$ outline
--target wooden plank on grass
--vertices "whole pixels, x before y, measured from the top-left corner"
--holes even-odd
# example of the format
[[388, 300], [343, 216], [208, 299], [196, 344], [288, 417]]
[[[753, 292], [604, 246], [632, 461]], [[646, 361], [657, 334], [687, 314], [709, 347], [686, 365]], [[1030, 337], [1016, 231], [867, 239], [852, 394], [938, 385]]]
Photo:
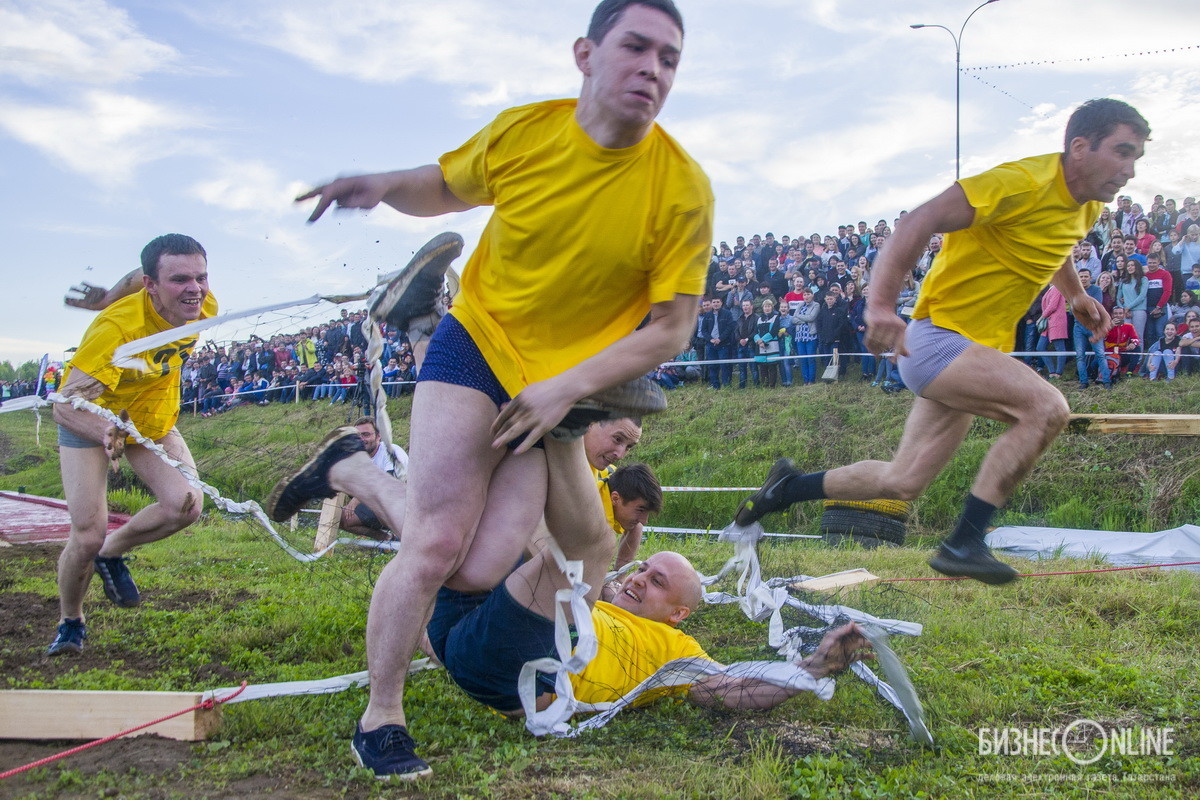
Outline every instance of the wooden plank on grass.
[[314, 542], [313, 552], [320, 552], [329, 546], [337, 537], [342, 509], [348, 500], [348, 495], [344, 493], [339, 493], [332, 498], [328, 498], [323, 502], [317, 528], [317, 532]]
[[878, 581], [879, 577], [874, 575], [865, 569], [859, 568], [814, 578], [791, 584], [791, 588], [812, 591], [827, 591], [850, 586], [871, 583]]
[[[6, 690], [0, 692], [0, 739], [43, 740], [88, 740], [106, 737], [196, 705], [204, 698], [199, 692]], [[195, 710], [138, 732], [151, 733], [176, 740], [197, 741], [205, 739], [218, 729], [220, 717], [219, 708]]]
[[1073, 433], [1106, 434], [1172, 435], [1200, 436], [1200, 415], [1182, 414], [1072, 414], [1067, 431]]

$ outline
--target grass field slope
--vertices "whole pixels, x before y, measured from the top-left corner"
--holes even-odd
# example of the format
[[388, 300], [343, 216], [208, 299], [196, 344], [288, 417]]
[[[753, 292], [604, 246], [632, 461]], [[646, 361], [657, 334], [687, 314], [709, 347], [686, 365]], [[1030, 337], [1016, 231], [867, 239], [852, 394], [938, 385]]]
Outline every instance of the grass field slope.
[[[717, 712], [669, 702], [620, 715], [606, 727], [573, 740], [533, 739], [522, 727], [467, 700], [438, 669], [416, 675], [408, 688], [409, 724], [436, 776], [416, 786], [385, 786], [352, 765], [347, 740], [365, 703], [365, 692], [255, 701], [229, 706], [217, 737], [198, 745], [143, 738], [113, 743], [0, 782], [0, 798], [382, 797], [483, 798], [990, 798], [994, 797], [1187, 798], [1200, 796], [1200, 588], [1196, 572], [1151, 570], [1024, 578], [1001, 588], [969, 582], [892, 582], [901, 578], [930, 577], [928, 550], [950, 525], [998, 425], [980, 421], [946, 472], [916, 504], [907, 547], [876, 550], [828, 548], [814, 540], [768, 540], [760, 548], [765, 576], [820, 574], [864, 566], [885, 581], [830, 598], [872, 613], [922, 623], [924, 635], [892, 640], [926, 706], [937, 747], [926, 751], [912, 744], [900, 715], [854, 676], [841, 677], [831, 702], [801, 696], [768, 713]], [[344, 547], [309, 565], [294, 562], [249, 521], [224, 519], [211, 512], [187, 532], [139, 550], [135, 568], [145, 603], [136, 609], [117, 609], [94, 588], [88, 603], [90, 639], [79, 658], [44, 656], [58, 617], [54, 581], [55, 545], [0, 547], [0, 688], [195, 690], [249, 683], [322, 678], [363, 670], [365, 613], [370, 587], [386, 556]], [[814, 470], [862, 458], [886, 458], [898, 440], [911, 395], [885, 395], [854, 381], [834, 386], [715, 392], [691, 386], [671, 394], [669, 412], [651, 420], [633, 458], [651, 464], [666, 486], [753, 486], [780, 454]], [[1057, 441], [1004, 512], [999, 522], [1140, 531], [1200, 520], [1199, 455], [1194, 438], [1065, 435]], [[304, 459], [313, 442], [348, 417], [344, 406], [300, 405], [243, 408], [211, 419], [186, 418], [180, 423], [206, 479], [232, 499], [262, 499], [278, 476]], [[25, 412], [0, 415], [0, 488], [61, 496], [52, 429]], [[682, 626], [721, 661], [773, 658], [763, 625], [749, 621], [732, 605], [702, 608]], [[1127, 383], [1110, 393], [1067, 391], [1073, 411], [1121, 413], [1193, 413], [1196, 386], [1181, 378], [1172, 385]], [[661, 525], [720, 529], [730, 520], [739, 493], [675, 494], [666, 496]], [[719, 569], [731, 550], [707, 537], [652, 536], [646, 548], [681, 550], [706, 574]], [[1079, 764], [1038, 731], [1066, 728], [1083, 720], [1097, 723], [1085, 754], [1104, 753], [1091, 764]], [[0, 772], [66, 748], [62, 743], [0, 742]], [[124, 470], [112, 478], [114, 506], [133, 511], [148, 502], [136, 479]], [[814, 534], [821, 509], [814, 504], [768, 522], [769, 529]], [[1097, 559], [1014, 562], [1022, 572], [1063, 572], [1103, 567]], [[408, 400], [391, 407], [398, 444], [407, 443]], [[1168, 753], [1142, 753], [1137, 744], [1166, 735]], [[785, 624], [815, 624], [795, 613]]]

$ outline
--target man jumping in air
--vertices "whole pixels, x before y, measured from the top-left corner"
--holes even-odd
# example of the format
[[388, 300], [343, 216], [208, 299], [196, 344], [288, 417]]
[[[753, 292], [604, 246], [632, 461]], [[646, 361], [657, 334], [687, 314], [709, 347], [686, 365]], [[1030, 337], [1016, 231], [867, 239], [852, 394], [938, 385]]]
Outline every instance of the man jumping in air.
[[[1013, 348], [1016, 322], [1045, 285], [1052, 283], [1065, 295], [1077, 320], [1101, 342], [1112, 323], [1102, 305], [1084, 291], [1071, 259], [1072, 247], [1089, 231], [1103, 207], [1132, 177], [1151, 130], [1137, 110], [1118, 100], [1096, 99], [1083, 104], [1072, 114], [1066, 129], [1064, 151], [1007, 163], [956, 183], [909, 214], [877, 257], [867, 312], [867, 345], [873, 353], [895, 352], [904, 382], [917, 396], [892, 462], [865, 461], [830, 471], [804, 474], [784, 458], [774, 465], [763, 488], [742, 503], [735, 518], [742, 526], [801, 501], [819, 499], [866, 500], [880, 498], [915, 500], [951, 460], [977, 415], [1009, 425], [985, 457], [957, 524], [929, 564], [941, 573], [999, 585], [1015, 579], [1015, 569], [993, 557], [983, 538], [995, 514], [1068, 422], [1069, 408], [1061, 392], [1004, 352]], [[932, 235], [947, 232], [943, 250], [925, 280], [909, 327], [893, 313], [901, 285]]]

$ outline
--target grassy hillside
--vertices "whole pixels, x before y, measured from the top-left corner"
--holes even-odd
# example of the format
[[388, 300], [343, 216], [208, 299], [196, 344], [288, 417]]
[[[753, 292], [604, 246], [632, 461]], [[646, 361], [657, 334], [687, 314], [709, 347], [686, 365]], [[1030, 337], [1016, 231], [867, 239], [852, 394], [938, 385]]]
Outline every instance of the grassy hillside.
[[[468, 700], [438, 671], [420, 673], [409, 685], [410, 725], [437, 777], [418, 786], [383, 787], [351, 763], [346, 742], [365, 703], [364, 691], [229, 705], [218, 737], [198, 745], [139, 740], [115, 743], [0, 783], [0, 797], [258, 797], [735, 798], [1193, 797], [1200, 793], [1200, 679], [1196, 675], [1200, 598], [1195, 573], [1149, 570], [1021, 580], [997, 589], [970, 582], [882, 583], [832, 598], [869, 612], [923, 623], [922, 637], [892, 641], [927, 707], [938, 749], [926, 752], [910, 743], [901, 717], [854, 677], [842, 677], [830, 703], [801, 696], [769, 713], [713, 712], [671, 702], [620, 715], [606, 728], [573, 740], [541, 740]], [[210, 518], [186, 532], [138, 551], [136, 573], [146, 600], [137, 610], [111, 607], [94, 587], [88, 602], [90, 638], [81, 658], [44, 657], [56, 620], [53, 546], [0, 548], [0, 670], [7, 688], [196, 689], [273, 681], [322, 678], [363, 669], [366, 598], [385, 557], [342, 548], [311, 565], [299, 565], [248, 523]], [[860, 457], [885, 457], [897, 440], [909, 400], [850, 385], [775, 392], [674, 392], [670, 412], [651, 423], [636, 456], [653, 465], [667, 485], [747, 485], [757, 484], [772, 459], [785, 452], [814, 469]], [[1008, 519], [1144, 530], [1197, 519], [1194, 439], [1062, 437], [1006, 512]], [[280, 472], [303, 459], [312, 441], [347, 417], [344, 407], [245, 408], [222, 417], [182, 422], [205, 476], [233, 498], [262, 497]], [[980, 755], [980, 728], [1064, 726], [1081, 717], [1132, 730], [1174, 727], [1173, 756], [1107, 756], [1084, 768], [1059, 755]], [[865, 551], [791, 540], [763, 543], [764, 575], [822, 574], [862, 566], [887, 579], [930, 576], [921, 548]], [[0, 486], [59, 495], [48, 425], [36, 447], [31, 414], [0, 414]], [[704, 607], [683, 625], [720, 661], [771, 658], [764, 625], [750, 622], [733, 606]], [[996, 426], [980, 422], [959, 457], [917, 507], [917, 531], [926, 545], [950, 523]], [[668, 495], [662, 524], [722, 527], [739, 495]], [[1186, 412], [1184, 391], [1128, 384], [1109, 395], [1082, 395], [1108, 411]], [[679, 549], [710, 574], [730, 555], [729, 547], [706, 538], [652, 537], [647, 549]], [[63, 746], [0, 742], [0, 771], [61, 750]], [[1017, 561], [1023, 572], [1096, 568], [1097, 562], [1056, 560], [1046, 565]], [[146, 502], [127, 475], [114, 495], [127, 508]], [[399, 443], [407, 442], [406, 400], [393, 409]], [[811, 508], [785, 526], [809, 533], [816, 524]], [[813, 624], [795, 613], [784, 624]]]
[[[887, 395], [854, 381], [845, 384], [778, 390], [712, 391], [693, 386], [671, 393], [668, 412], [648, 421], [643, 441], [632, 457], [652, 465], [664, 485], [751, 486], [759, 484], [771, 462], [785, 454], [807, 469], [823, 469], [866, 458], [888, 458], [899, 439], [912, 395]], [[1007, 507], [1002, 521], [1114, 530], [1154, 530], [1200, 519], [1200, 458], [1193, 437], [1064, 435], [1055, 443]], [[241, 408], [214, 418], [185, 417], [179, 424], [197, 460], [202, 477], [233, 499], [264, 498], [278, 476], [306, 458], [310, 445], [332, 427], [353, 420], [345, 406], [307, 403], [298, 405]], [[61, 496], [52, 424], [43, 425], [41, 447], [36, 446], [31, 413], [0, 414], [0, 488]], [[916, 505], [915, 532], [940, 536], [953, 522], [985, 452], [1004, 427], [981, 419], [947, 470]], [[1111, 392], [1066, 390], [1074, 412], [1193, 413], [1195, 383], [1182, 378], [1171, 386], [1128, 382]], [[660, 525], [723, 528], [737, 504], [738, 494], [668, 494]], [[407, 444], [410, 398], [393, 401], [390, 410], [398, 444]], [[816, 505], [798, 510], [784, 527], [810, 532], [820, 515]], [[137, 485], [128, 467], [112, 479], [117, 489]], [[139, 498], [118, 494], [116, 502], [136, 507]]]

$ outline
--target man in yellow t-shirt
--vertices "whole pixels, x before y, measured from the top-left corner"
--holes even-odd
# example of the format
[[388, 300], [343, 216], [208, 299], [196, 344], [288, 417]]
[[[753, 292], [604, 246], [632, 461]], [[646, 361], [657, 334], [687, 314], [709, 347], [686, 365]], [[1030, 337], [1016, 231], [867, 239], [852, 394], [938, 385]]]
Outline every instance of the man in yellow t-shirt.
[[[799, 501], [824, 498], [855, 500], [917, 498], [949, 462], [978, 415], [1010, 426], [985, 457], [958, 523], [929, 564], [941, 573], [999, 584], [1014, 580], [1017, 571], [992, 555], [983, 538], [996, 512], [1066, 425], [1070, 410], [1061, 392], [1003, 351], [1012, 349], [1017, 321], [1044, 286], [1052, 282], [1067, 298], [1077, 321], [1101, 341], [1112, 324], [1102, 305], [1084, 292], [1071, 258], [1073, 246], [1089, 231], [1102, 209], [1132, 177], [1151, 130], [1145, 120], [1133, 107], [1113, 99], [1096, 99], [1077, 108], [1067, 124], [1064, 151], [1005, 164], [959, 182], [906, 216], [877, 258], [866, 317], [868, 346], [873, 353], [895, 352], [904, 381], [917, 395], [898, 449], [891, 462], [866, 461], [826, 472], [803, 474], [784, 458], [775, 464], [762, 490], [743, 502], [735, 518], [744, 525]], [[909, 327], [895, 313], [897, 294], [932, 234], [947, 233], [943, 250], [926, 277]]]
[[[597, 653], [581, 672], [570, 676], [574, 697], [582, 703], [603, 703], [618, 700], [670, 661], [683, 658], [711, 659], [695, 639], [676, 628], [702, 603], [702, 589], [697, 571], [685, 557], [669, 550], [648, 556], [621, 584], [611, 603], [599, 600], [599, 587], [616, 546], [602, 518], [599, 495], [589, 491], [592, 475], [563, 447], [546, 451], [551, 484], [545, 519], [566, 559], [583, 561], [583, 581], [592, 588], [586, 597], [598, 643]], [[517, 679], [525, 662], [555, 655], [555, 594], [569, 585], [552, 555], [542, 550], [516, 568], [494, 591], [484, 594], [440, 590], [428, 630], [431, 647], [454, 681], [475, 699], [511, 717], [523, 713], [517, 690]], [[638, 706], [664, 696], [681, 695], [698, 704], [732, 708], [771, 708], [799, 692], [758, 681], [716, 675], [693, 684], [652, 691], [638, 698]], [[828, 633], [818, 652], [799, 664], [818, 679], [844, 668], [870, 648], [853, 625]], [[538, 678], [537, 709], [545, 709], [554, 699], [554, 677], [542, 674]]]
[[[591, 470], [583, 457], [581, 440], [545, 448], [549, 487], [544, 519], [565, 559], [582, 563], [581, 581], [590, 588], [585, 596], [598, 643], [597, 653], [580, 673], [571, 675], [573, 694], [583, 704], [617, 701], [668, 662], [683, 658], [711, 659], [696, 640], [676, 628], [703, 602], [700, 578], [688, 560], [676, 552], [658, 552], [649, 557], [621, 583], [611, 602], [600, 601], [601, 586], [617, 546], [604, 517]], [[489, 591], [459, 591], [449, 587], [439, 588], [427, 628], [430, 652], [440, 660], [453, 680], [471, 697], [507, 715], [523, 714], [517, 682], [526, 662], [556, 655], [555, 622], [559, 591], [573, 587], [548, 548], [539, 548]], [[379, 471], [368, 456], [357, 430], [347, 426], [333, 431], [301, 469], [275, 486], [267, 508], [294, 508], [312, 496], [344, 491], [374, 504], [393, 480]], [[798, 684], [786, 689], [752, 678], [737, 678], [716, 674], [689, 685], [650, 692], [638, 699], [640, 704], [667, 695], [684, 694], [695, 703], [730, 708], [771, 708], [802, 690]], [[828, 633], [816, 652], [798, 664], [818, 680], [865, 656], [870, 647], [857, 628], [849, 624]], [[467, 574], [490, 570], [491, 553], [472, 547], [460, 569]], [[536, 708], [545, 709], [554, 698], [554, 678], [539, 675]]]
[[[573, 50], [583, 84], [577, 100], [553, 100], [504, 111], [461, 147], [443, 155], [438, 163], [400, 172], [340, 178], [297, 199], [320, 198], [309, 220], [318, 219], [330, 205], [370, 209], [383, 202], [406, 214], [432, 216], [489, 205], [495, 208], [462, 276], [460, 293], [432, 336], [419, 377], [413, 408], [409, 502], [404, 514], [406, 558], [391, 561], [376, 585], [367, 627], [371, 696], [352, 745], [357, 759], [381, 778], [429, 775], [404, 727], [403, 682], [435, 593], [444, 584], [463, 591], [492, 589], [525, 547], [542, 513], [547, 491], [546, 457], [536, 444], [581, 404], [605, 417], [639, 413], [640, 402], [622, 404], [613, 397], [639, 397], [639, 391], [613, 391], [673, 357], [690, 332], [703, 288], [712, 238], [713, 197], [708, 179], [686, 152], [654, 122], [672, 86], [683, 45], [683, 20], [671, 0], [603, 0]], [[430, 290], [409, 306], [406, 291], [374, 311], [398, 325], [433, 310], [453, 244], [436, 240], [425, 269], [411, 275], [412, 287]], [[461, 567], [467, 553], [485, 553], [470, 572]], [[545, 449], [566, 445], [547, 437]]]
[[[128, 607], [139, 604], [140, 595], [125, 563], [124, 553], [136, 546], [162, 539], [191, 524], [201, 514], [202, 495], [188, 484], [183, 474], [125, 435], [98, 415], [60, 403], [53, 408], [58, 430], [63, 487], [71, 519], [69, 539], [58, 562], [61, 621], [49, 654], [80, 652], [86, 635], [82, 602], [94, 570], [101, 577], [106, 595], [117, 606]], [[206, 252], [196, 240], [180, 234], [168, 234], [152, 240], [141, 252], [142, 267], [126, 276], [110, 291], [86, 284], [75, 290], [83, 296], [66, 298], [69, 305], [101, 311], [87, 330], [66, 371], [61, 395], [82, 397], [117, 414], [126, 414], [136, 428], [194, 474], [196, 468], [186, 444], [174, 426], [180, 409], [180, 371], [197, 339], [189, 335], [147, 353], [143, 368], [120, 368], [113, 363], [114, 351], [122, 344], [217, 314], [216, 298], [209, 293]], [[107, 537], [106, 477], [109, 467], [115, 469], [122, 455], [154, 494], [156, 500]]]

